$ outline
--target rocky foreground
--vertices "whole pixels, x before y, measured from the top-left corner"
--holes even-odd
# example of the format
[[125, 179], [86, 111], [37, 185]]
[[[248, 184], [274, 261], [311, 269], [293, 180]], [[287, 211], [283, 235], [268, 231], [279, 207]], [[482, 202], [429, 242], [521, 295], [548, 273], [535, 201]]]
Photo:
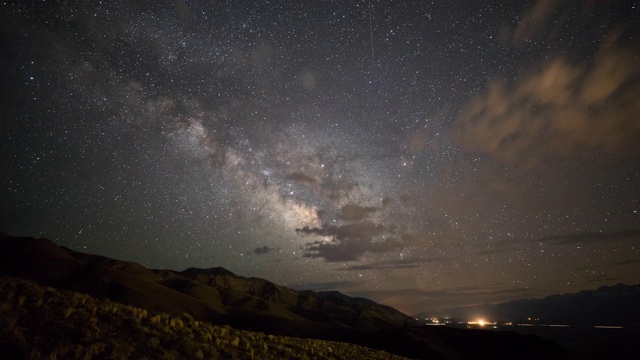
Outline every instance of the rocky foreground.
[[188, 314], [181, 316], [172, 316], [118, 303], [107, 299], [97, 299], [82, 293], [42, 286], [30, 281], [6, 276], [0, 276], [0, 351], [5, 359], [216, 359], [404, 359], [406, 358], [385, 352], [347, 343], [272, 335], [256, 332], [236, 330], [228, 326], [218, 326], [196, 320]]

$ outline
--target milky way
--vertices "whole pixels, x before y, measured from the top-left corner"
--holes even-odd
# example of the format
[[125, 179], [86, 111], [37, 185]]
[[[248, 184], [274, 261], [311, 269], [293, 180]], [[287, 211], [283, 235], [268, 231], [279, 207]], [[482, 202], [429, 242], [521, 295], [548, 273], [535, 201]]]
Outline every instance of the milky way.
[[241, 275], [260, 277], [298, 289], [337, 290], [374, 299], [411, 314], [450, 306], [503, 301], [640, 281], [640, 6], [637, 2], [531, 1], [527, 2], [329, 1], [219, 2], [177, 1], [11, 1], [0, 4], [2, 80], [0, 229], [15, 235], [45, 236], [69, 248], [137, 262], [153, 268], [224, 267]]

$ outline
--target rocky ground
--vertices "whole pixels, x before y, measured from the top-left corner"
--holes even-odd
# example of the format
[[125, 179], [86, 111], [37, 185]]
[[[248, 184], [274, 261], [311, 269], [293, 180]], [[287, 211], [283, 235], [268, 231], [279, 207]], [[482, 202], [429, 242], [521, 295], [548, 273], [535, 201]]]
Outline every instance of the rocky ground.
[[400, 356], [347, 343], [269, 335], [262, 333], [236, 330], [228, 326], [216, 326], [206, 322], [196, 320], [186, 314], [182, 316], [172, 316], [114, 302], [107, 299], [96, 299], [86, 294], [40, 286], [30, 281], [0, 275], [0, 351], [5, 359], [206, 359], [405, 359]]

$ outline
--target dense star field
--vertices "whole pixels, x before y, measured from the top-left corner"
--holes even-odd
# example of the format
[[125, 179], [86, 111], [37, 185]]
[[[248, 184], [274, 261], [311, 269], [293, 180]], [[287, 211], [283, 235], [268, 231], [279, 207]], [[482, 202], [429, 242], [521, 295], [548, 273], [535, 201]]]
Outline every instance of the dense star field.
[[224, 267], [240, 275], [260, 277], [298, 289], [335, 290], [389, 304], [408, 314], [451, 306], [545, 296], [640, 279], [640, 3], [633, 1], [172, 1], [7, 1], [0, 3], [0, 126], [0, 230], [16, 235], [44, 236], [73, 249], [137, 262], [153, 268]]

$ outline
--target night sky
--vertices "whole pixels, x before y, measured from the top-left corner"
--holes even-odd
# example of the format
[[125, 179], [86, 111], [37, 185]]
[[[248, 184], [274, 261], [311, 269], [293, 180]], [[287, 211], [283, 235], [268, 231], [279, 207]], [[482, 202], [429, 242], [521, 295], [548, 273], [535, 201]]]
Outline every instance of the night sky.
[[152, 268], [224, 267], [242, 276], [255, 276], [298, 289], [335, 290], [385, 303], [409, 314], [452, 306], [530, 298], [640, 280], [640, 3], [635, 1], [183, 1], [77, 1], [7, 1], [0, 3], [0, 230], [16, 235], [46, 237], [72, 249], [140, 263]]

